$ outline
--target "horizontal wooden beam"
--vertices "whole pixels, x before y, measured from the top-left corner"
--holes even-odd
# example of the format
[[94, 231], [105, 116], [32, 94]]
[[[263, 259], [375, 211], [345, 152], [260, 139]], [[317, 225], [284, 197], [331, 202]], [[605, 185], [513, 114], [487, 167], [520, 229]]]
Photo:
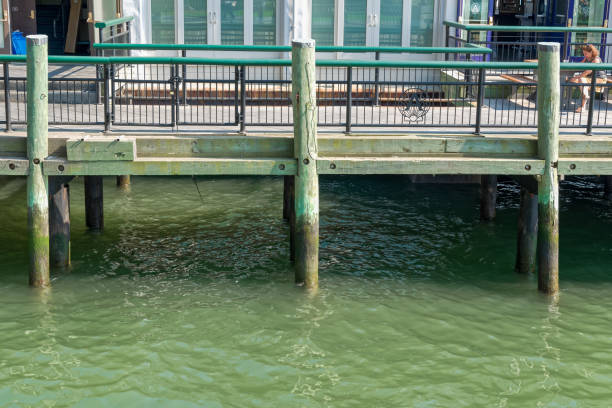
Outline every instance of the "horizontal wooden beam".
[[578, 157], [576, 158], [561, 158], [558, 163], [558, 172], [562, 175], [612, 175], [612, 158], [586, 158]]
[[322, 157], [317, 162], [318, 174], [488, 174], [511, 175], [537, 175], [543, 173], [544, 161], [532, 159], [482, 158], [448, 157], [411, 157], [377, 158], [364, 157], [360, 158], [334, 157]]
[[18, 157], [0, 156], [0, 175], [24, 176], [28, 175], [29, 169], [29, 163], [27, 159], [23, 157]]
[[281, 159], [231, 159], [203, 158], [142, 158], [132, 161], [89, 161], [71, 162], [63, 159], [49, 158], [44, 161], [43, 166], [44, 173], [49, 176], [58, 175], [142, 175], [161, 176], [186, 175], [296, 175], [296, 160], [291, 158]]

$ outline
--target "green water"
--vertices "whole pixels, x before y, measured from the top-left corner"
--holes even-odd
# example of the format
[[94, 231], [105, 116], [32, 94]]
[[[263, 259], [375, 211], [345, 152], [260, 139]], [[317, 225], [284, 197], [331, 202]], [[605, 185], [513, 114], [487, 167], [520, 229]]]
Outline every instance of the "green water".
[[282, 221], [282, 179], [270, 178], [200, 178], [201, 202], [191, 178], [135, 178], [130, 192], [117, 191], [112, 178], [105, 181], [105, 233], [88, 233], [84, 226], [82, 180], [71, 183], [73, 268], [54, 272], [51, 290], [34, 290], [27, 287], [25, 184], [23, 180], [0, 181], [0, 407], [607, 407], [612, 406], [612, 205], [600, 199], [600, 186], [583, 179], [563, 186], [561, 208], [561, 293], [556, 301], [536, 293], [536, 278], [516, 275], [513, 270], [518, 204], [518, 192], [512, 184], [501, 184], [497, 221], [482, 225], [478, 219], [478, 187], [462, 185], [413, 185], [404, 177], [339, 177], [321, 179], [321, 289], [313, 296], [294, 286], [288, 255], [287, 225]]

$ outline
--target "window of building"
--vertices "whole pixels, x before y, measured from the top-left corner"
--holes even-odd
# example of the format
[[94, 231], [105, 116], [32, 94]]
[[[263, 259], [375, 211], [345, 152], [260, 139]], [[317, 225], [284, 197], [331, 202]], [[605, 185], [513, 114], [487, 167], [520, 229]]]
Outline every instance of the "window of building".
[[313, 38], [316, 42], [316, 45], [323, 46], [329, 46], [334, 45], [334, 0], [312, 0], [312, 22], [311, 33]]
[[221, 0], [221, 44], [228, 45], [240, 45], [244, 44], [244, 0]]
[[380, 2], [380, 22], [379, 45], [382, 46], [402, 46], [402, 32], [403, 0], [385, 0]]
[[152, 43], [175, 43], [175, 16], [174, 1], [164, 0], [151, 0], [151, 17], [152, 29]]
[[184, 0], [184, 40], [185, 44], [207, 44], [207, 0]]
[[344, 46], [366, 46], [366, 34], [367, 0], [344, 0]]
[[[600, 27], [603, 25], [605, 5], [605, 0], [581, 0], [575, 2], [574, 9], [574, 15], [573, 26], [581, 26]], [[601, 33], [575, 33], [575, 42], [580, 43], [586, 43], [597, 44], [602, 42], [602, 37]], [[574, 55], [583, 55], [579, 45], [573, 52]]]
[[253, 44], [258, 45], [276, 45], [276, 0], [253, 0]]
[[412, 0], [411, 5], [410, 46], [433, 46], [433, 33], [434, 11], [434, 1], [430, 0]]

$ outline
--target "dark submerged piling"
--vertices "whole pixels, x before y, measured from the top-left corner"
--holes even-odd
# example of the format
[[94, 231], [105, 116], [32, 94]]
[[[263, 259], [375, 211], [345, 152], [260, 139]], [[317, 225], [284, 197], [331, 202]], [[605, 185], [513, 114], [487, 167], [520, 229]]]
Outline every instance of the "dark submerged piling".
[[612, 201], [612, 176], [602, 176], [604, 184], [604, 199], [609, 200], [607, 201]]
[[116, 177], [116, 181], [117, 187], [124, 188], [128, 188], [131, 183], [131, 179], [130, 175], [121, 175]]
[[484, 221], [491, 221], [495, 218], [496, 214], [497, 183], [497, 175], [481, 175], [480, 202], [480, 218]]
[[69, 185], [64, 177], [49, 177], [49, 223], [50, 245], [50, 262], [53, 267], [66, 267], [70, 265], [70, 216], [69, 193]]
[[538, 156], [545, 161], [544, 173], [538, 183], [538, 217], [539, 215], [537, 245], [538, 267], [538, 287], [540, 291], [549, 294], [554, 294], [558, 292], [559, 214], [559, 186], [558, 178], [559, 140], [560, 88], [560, 45], [556, 43], [538, 43], [538, 91], [537, 96], [538, 118]]
[[524, 183], [521, 188], [520, 197], [520, 208], [518, 222], [517, 253], [515, 267], [516, 272], [521, 273], [534, 273], [536, 269], [538, 219], [538, 203], [537, 184], [533, 178], [529, 178], [530, 183]]
[[38, 287], [48, 286], [50, 282], [49, 271], [50, 267], [49, 254], [49, 216], [48, 179], [43, 174], [43, 162], [48, 154], [48, 43], [48, 38], [44, 35], [29, 35], [27, 40], [27, 152], [29, 163], [29, 172], [27, 180], [28, 236], [29, 256], [29, 282], [31, 286]]
[[103, 206], [103, 176], [84, 176], [85, 200], [85, 209], [86, 225], [90, 230], [97, 231], [102, 230], [104, 225]]
[[317, 144], [316, 93], [315, 74], [315, 40], [294, 40], [292, 44], [292, 91], [294, 126], [294, 154], [297, 160], [297, 174], [295, 178], [295, 245], [296, 267], [295, 277], [296, 283], [304, 285], [308, 288], [316, 288], [318, 284], [319, 221], [319, 188], [317, 168], [318, 149]]

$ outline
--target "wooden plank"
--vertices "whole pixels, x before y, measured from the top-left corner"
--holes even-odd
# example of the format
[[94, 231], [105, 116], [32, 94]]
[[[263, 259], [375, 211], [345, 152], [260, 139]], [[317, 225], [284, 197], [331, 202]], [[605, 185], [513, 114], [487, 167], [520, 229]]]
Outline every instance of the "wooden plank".
[[280, 159], [275, 158], [267, 159], [228, 159], [206, 158], [140, 158], [133, 161], [87, 161], [74, 162], [56, 158], [51, 158], [44, 161], [44, 173], [50, 175], [110, 175], [114, 176], [121, 175], [149, 175], [162, 176], [185, 175], [277, 175], [296, 175], [296, 160], [292, 158]]
[[471, 137], [464, 138], [458, 138], [446, 139], [446, 153], [456, 153], [485, 155], [511, 155], [534, 156], [537, 154], [537, 139], [525, 138], [521, 139], [517, 138]]
[[0, 156], [0, 175], [20, 176], [24, 176], [28, 175], [29, 171], [29, 162], [27, 158], [19, 157]]
[[66, 144], [67, 158], [70, 161], [127, 161], [136, 159], [136, 144], [134, 139], [121, 137], [117, 138], [101, 137], [87, 137], [85, 138], [79, 138], [69, 139]]
[[383, 158], [357, 158], [335, 157], [323, 157], [318, 159], [317, 166], [319, 174], [488, 174], [513, 175], [542, 174], [544, 166], [544, 161], [535, 159], [487, 158], [441, 157], [405, 157]]
[[75, 53], [75, 51], [78, 33], [78, 26], [79, 24], [82, 0], [70, 0], [70, 9], [69, 16], [68, 27], [66, 35], [65, 52], [68, 53]]
[[591, 158], [578, 157], [574, 158], [561, 158], [558, 162], [558, 172], [562, 175], [612, 175], [612, 158]]

